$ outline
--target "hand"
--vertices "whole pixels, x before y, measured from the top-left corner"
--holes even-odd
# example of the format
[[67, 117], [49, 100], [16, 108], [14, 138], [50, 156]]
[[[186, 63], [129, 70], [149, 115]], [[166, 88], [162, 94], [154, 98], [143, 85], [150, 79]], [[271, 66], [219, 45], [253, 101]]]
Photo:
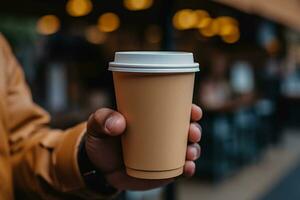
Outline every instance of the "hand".
[[[113, 110], [106, 108], [100, 109], [90, 116], [87, 126], [87, 134], [85, 146], [88, 156], [91, 161], [104, 175], [110, 185], [120, 190], [145, 190], [163, 186], [175, 180], [174, 178], [158, 180], [151, 180], [139, 179], [131, 177], [126, 174], [123, 161], [120, 136], [124, 133], [126, 126], [125, 118], [119, 113]], [[197, 105], [192, 105], [191, 118], [191, 125], [190, 123], [188, 138], [189, 142], [186, 154], [186, 160], [184, 168], [184, 175], [188, 177], [192, 176], [195, 172], [195, 165], [194, 161], [200, 157], [200, 147], [198, 143], [201, 137], [201, 128], [199, 124], [195, 122], [201, 119], [202, 115], [202, 111]]]

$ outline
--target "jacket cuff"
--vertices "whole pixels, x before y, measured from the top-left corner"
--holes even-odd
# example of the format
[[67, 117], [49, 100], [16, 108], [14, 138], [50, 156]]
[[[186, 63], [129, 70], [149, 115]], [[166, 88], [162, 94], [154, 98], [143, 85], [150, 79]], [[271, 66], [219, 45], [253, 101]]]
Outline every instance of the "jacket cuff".
[[62, 139], [61, 143], [54, 153], [56, 176], [63, 192], [67, 192], [84, 188], [85, 184], [83, 179], [80, 173], [78, 164], [77, 159], [77, 155], [79, 147], [80, 142], [86, 130], [86, 123], [82, 123], [66, 131]]

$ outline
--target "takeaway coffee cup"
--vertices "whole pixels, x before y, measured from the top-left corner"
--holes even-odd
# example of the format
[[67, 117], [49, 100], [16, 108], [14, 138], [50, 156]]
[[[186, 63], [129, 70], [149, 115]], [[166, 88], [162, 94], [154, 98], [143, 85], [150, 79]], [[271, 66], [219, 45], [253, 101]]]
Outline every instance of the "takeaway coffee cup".
[[146, 51], [134, 51], [130, 52], [116, 52], [114, 61], [109, 63], [109, 70], [113, 72], [114, 85], [118, 111], [124, 115], [127, 124], [125, 133], [122, 137], [122, 143], [123, 155], [127, 174], [133, 177], [145, 179], [162, 179], [174, 177], [182, 174], [185, 161], [188, 132], [189, 127], [192, 101], [195, 72], [199, 71], [199, 64], [194, 62], [193, 53], [181, 52], [168, 52], [160, 51], [156, 52]]

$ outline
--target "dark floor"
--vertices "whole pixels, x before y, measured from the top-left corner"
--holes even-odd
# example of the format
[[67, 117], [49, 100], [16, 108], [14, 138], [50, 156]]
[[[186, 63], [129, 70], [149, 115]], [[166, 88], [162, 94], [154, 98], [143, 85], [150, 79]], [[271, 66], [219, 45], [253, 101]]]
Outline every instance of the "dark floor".
[[202, 200], [222, 200], [226, 199], [235, 200], [300, 200], [300, 129], [290, 129], [285, 131], [284, 136], [280, 145], [272, 146], [266, 150], [261, 158], [258, 162], [251, 164], [238, 171], [232, 176], [217, 184], [213, 184], [213, 185], [198, 181], [189, 180], [178, 182], [177, 193], [177, 200], [199, 200], [200, 196]]
[[264, 196], [259, 200], [300, 200], [300, 161], [297, 166], [290, 172], [277, 184]]

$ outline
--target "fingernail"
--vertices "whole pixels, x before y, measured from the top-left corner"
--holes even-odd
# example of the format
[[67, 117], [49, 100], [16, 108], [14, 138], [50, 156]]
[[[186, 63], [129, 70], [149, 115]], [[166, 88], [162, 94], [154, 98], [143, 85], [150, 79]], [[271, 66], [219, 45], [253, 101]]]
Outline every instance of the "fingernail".
[[192, 148], [193, 159], [197, 159], [198, 150], [196, 148]]
[[116, 120], [114, 117], [110, 117], [106, 120], [105, 125], [105, 129], [109, 131], [111, 131], [112, 130]]
[[199, 125], [201, 124], [195, 123], [195, 125], [200, 131], [201, 133], [202, 131], [202, 127]]
[[197, 132], [199, 129], [199, 136], [196, 141], [196, 143], [200, 142], [202, 133], [202, 129], [200, 125], [196, 123], [195, 123], [192, 125], [196, 128]]

